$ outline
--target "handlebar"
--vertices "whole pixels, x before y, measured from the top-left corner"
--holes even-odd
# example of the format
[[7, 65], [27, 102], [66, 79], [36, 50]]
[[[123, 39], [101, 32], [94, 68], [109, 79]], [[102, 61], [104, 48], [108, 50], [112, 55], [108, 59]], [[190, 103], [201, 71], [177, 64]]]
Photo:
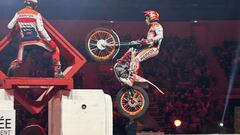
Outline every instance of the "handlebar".
[[133, 41], [129, 42], [121, 42], [120, 45], [123, 46], [137, 46], [141, 45], [141, 42], [137, 41]]

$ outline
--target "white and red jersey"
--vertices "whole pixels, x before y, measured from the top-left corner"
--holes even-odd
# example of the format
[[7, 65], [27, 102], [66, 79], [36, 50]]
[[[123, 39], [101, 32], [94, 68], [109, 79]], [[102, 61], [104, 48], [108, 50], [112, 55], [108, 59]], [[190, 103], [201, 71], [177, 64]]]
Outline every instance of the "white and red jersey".
[[17, 55], [17, 60], [20, 64], [23, 60], [23, 55], [24, 49], [26, 46], [30, 46], [35, 45], [40, 46], [44, 48], [50, 52], [52, 52], [52, 59], [56, 61], [55, 64], [56, 66], [60, 65], [60, 51], [56, 44], [51, 38], [48, 34], [44, 27], [41, 14], [35, 10], [31, 7], [30, 6], [26, 6], [26, 7], [17, 12], [11, 21], [9, 22], [8, 27], [9, 29], [13, 29], [16, 25], [19, 26], [20, 31], [21, 41], [19, 45], [18, 56]]
[[160, 23], [156, 22], [153, 22], [153, 24], [152, 22], [149, 30], [147, 34], [147, 38], [148, 44], [150, 44], [149, 48], [150, 47], [155, 47], [160, 48], [160, 45], [163, 38], [163, 28]]
[[9, 22], [8, 27], [9, 29], [13, 29], [17, 23], [20, 29], [20, 35], [22, 39], [23, 43], [25, 41], [31, 41], [43, 39], [47, 41], [50, 41], [51, 39], [50, 37], [44, 28], [41, 14], [35, 10], [28, 6], [24, 8], [16, 13], [13, 19]]
[[[152, 22], [149, 30], [147, 34], [147, 39], [143, 39], [142, 41], [150, 46], [142, 50], [136, 55], [135, 52], [130, 49], [124, 55], [118, 63], [121, 64], [121, 62], [125, 59], [132, 53], [134, 53], [135, 54], [131, 55], [133, 59], [131, 61], [129, 71], [132, 73], [126, 78], [120, 78], [121, 81], [126, 84], [132, 87], [135, 81], [138, 82], [144, 81], [143, 80], [143, 79], [137, 75], [140, 67], [140, 62], [147, 60], [150, 58], [155, 57], [159, 52], [160, 47], [163, 37], [163, 29], [159, 22]], [[162, 94], [161, 90], [160, 91]]]

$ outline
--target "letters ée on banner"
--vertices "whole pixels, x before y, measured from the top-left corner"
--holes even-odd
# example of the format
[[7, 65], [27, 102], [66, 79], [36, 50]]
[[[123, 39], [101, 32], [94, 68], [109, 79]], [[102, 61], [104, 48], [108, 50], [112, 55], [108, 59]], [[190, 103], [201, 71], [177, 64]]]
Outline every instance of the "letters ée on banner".
[[15, 135], [15, 111], [13, 110], [0, 110], [0, 135]]

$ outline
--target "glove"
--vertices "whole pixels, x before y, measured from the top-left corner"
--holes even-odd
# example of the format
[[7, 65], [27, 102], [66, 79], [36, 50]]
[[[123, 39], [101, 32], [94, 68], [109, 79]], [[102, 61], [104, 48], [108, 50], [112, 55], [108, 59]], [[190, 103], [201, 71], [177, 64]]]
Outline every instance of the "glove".
[[143, 45], [144, 43], [144, 45], [148, 44], [148, 40], [143, 38], [143, 39], [140, 40]]
[[48, 43], [50, 48], [54, 51], [55, 51], [57, 47], [56, 43], [52, 40], [51, 39]]
[[131, 41], [130, 44], [135, 45], [135, 44], [139, 44], [139, 41]]

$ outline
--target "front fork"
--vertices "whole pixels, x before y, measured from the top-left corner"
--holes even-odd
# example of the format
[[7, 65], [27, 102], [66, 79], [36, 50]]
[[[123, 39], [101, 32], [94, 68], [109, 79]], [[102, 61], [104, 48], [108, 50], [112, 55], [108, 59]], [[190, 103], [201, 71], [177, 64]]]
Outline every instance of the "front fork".
[[[134, 105], [139, 105], [139, 101], [138, 101], [135, 91], [134, 93], [134, 88], [133, 87], [129, 87], [128, 90], [129, 97], [128, 101], [129, 99], [128, 103], [133, 105], [136, 106]], [[134, 98], [134, 96], [135, 96], [135, 97]]]

